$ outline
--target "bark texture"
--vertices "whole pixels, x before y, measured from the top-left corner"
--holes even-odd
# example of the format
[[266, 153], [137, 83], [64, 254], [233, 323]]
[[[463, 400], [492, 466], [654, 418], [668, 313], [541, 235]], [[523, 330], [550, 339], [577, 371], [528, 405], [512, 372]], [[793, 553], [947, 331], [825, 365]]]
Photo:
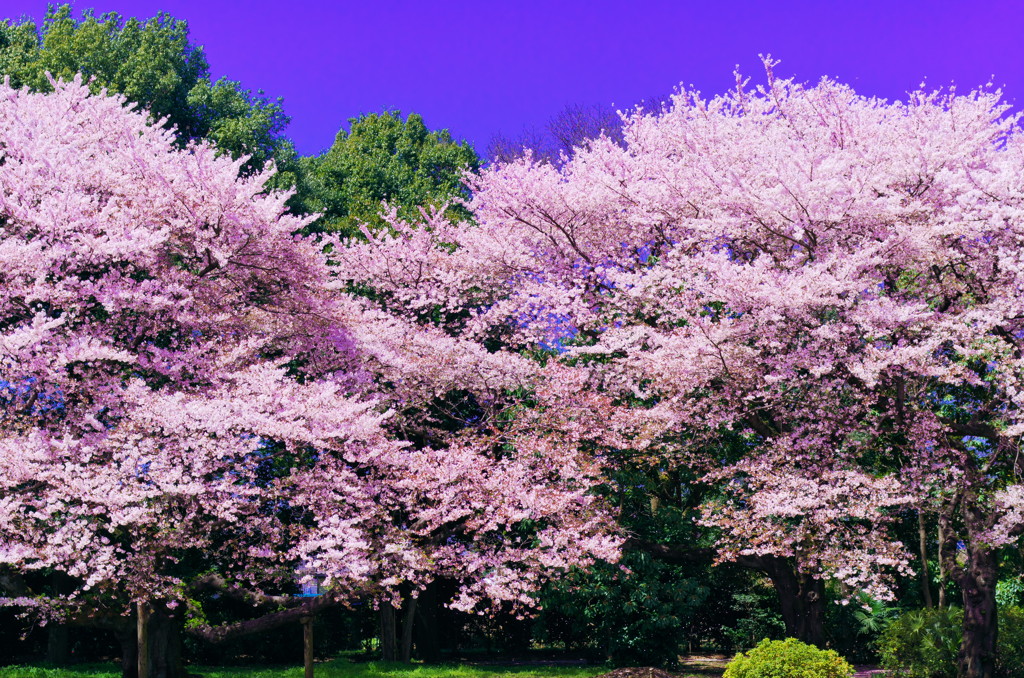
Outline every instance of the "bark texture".
[[187, 674], [182, 661], [182, 635], [183, 625], [180, 615], [158, 606], [150, 613], [148, 627], [148, 640], [149, 650], [147, 678], [186, 678]]
[[381, 603], [378, 613], [380, 625], [382, 661], [387, 662], [397, 662], [399, 658], [397, 633], [396, 610], [390, 603]]
[[997, 605], [995, 596], [998, 577], [998, 563], [996, 551], [984, 544], [979, 533], [988, 526], [988, 521], [974, 502], [965, 503], [964, 519], [969, 537], [966, 566], [959, 571], [959, 583], [961, 587], [964, 613], [963, 637], [958, 660], [958, 670], [961, 678], [993, 678], [995, 674], [998, 631]]

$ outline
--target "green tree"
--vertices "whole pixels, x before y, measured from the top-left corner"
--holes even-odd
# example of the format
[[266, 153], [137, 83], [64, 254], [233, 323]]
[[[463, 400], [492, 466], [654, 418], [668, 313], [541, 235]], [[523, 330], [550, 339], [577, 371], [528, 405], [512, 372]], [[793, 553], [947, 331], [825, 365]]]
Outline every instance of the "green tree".
[[294, 154], [281, 133], [289, 121], [283, 112], [280, 99], [270, 100], [260, 91], [255, 94], [226, 78], [210, 81], [209, 66], [202, 48], [189, 42], [188, 23], [163, 13], [148, 19], [125, 18], [114, 12], [97, 16], [89, 9], [76, 19], [69, 4], [50, 7], [40, 28], [30, 19], [0, 22], [0, 74], [10, 77], [12, 86], [26, 86], [35, 91], [51, 91], [50, 77], [70, 80], [78, 72], [91, 79], [90, 87], [119, 93], [150, 111], [152, 118], [176, 129], [182, 143], [203, 137], [234, 157], [249, 155], [244, 171], [256, 170], [271, 158], [288, 161]]
[[[755, 570], [727, 563], [712, 568], [711, 536], [694, 522], [700, 506], [716, 488], [701, 484], [685, 465], [668, 468], [654, 459], [635, 453], [609, 456], [608, 483], [599, 490], [618, 510], [618, 520], [630, 539], [619, 564], [598, 563], [569, 573], [544, 588], [536, 632], [542, 640], [591, 651], [617, 665], [649, 665], [673, 668], [681, 653], [752, 645], [765, 636], [783, 637], [785, 626], [778, 609], [778, 601], [766, 577]], [[657, 545], [665, 542], [681, 546], [672, 551], [679, 558], [664, 558]], [[739, 454], [739, 449], [723, 449], [723, 453]]]
[[[320, 156], [304, 158], [299, 162], [298, 193], [292, 203], [300, 211], [321, 213], [321, 218], [312, 226], [312, 230], [338, 232], [354, 235], [364, 222], [372, 228], [382, 227], [384, 222], [379, 215], [384, 201], [398, 210], [399, 215], [406, 218], [417, 217], [419, 207], [436, 206], [467, 196], [461, 175], [467, 170], [476, 171], [480, 163], [477, 154], [467, 142], [454, 142], [447, 130], [430, 131], [420, 115], [410, 114], [403, 120], [398, 110], [349, 119], [349, 130], [340, 130], [331, 148]], [[468, 217], [468, 212], [457, 205], [450, 208], [452, 217]]]

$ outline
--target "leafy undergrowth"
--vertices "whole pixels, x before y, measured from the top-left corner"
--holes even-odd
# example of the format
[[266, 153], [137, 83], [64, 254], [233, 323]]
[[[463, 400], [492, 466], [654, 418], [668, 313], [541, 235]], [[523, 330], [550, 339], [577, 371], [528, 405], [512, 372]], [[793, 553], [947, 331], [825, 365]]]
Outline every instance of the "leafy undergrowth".
[[[344, 661], [317, 663], [315, 670], [315, 678], [588, 678], [605, 673], [608, 669], [598, 666], [573, 666], [527, 665], [507, 666], [386, 664], [381, 662], [355, 663]], [[0, 678], [121, 678], [120, 668], [112, 664], [90, 664], [61, 668], [49, 668], [33, 666], [16, 666], [0, 667]], [[303, 678], [303, 667], [208, 667], [196, 666], [189, 669], [191, 674], [209, 678]]]

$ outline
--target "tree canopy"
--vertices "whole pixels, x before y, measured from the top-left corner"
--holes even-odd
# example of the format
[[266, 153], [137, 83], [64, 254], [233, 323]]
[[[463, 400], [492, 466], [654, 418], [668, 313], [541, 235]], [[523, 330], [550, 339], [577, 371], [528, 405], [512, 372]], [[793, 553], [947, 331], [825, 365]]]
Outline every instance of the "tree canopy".
[[[922, 561], [927, 563], [926, 522], [937, 529], [939, 576], [955, 583], [964, 608], [959, 667], [961, 678], [993, 678], [998, 633], [996, 588], [1003, 550], [1024, 536], [1021, 436], [1024, 431], [1024, 134], [996, 91], [911, 93], [905, 104], [869, 99], [828, 78], [812, 86], [776, 79], [766, 59], [767, 82], [707, 100], [683, 88], [665, 107], [621, 115], [602, 108], [568, 108], [531, 152], [498, 138], [486, 168], [469, 145], [395, 110], [352, 118], [324, 154], [298, 159], [285, 137], [282, 104], [224, 78], [212, 83], [203, 49], [190, 43], [187, 24], [164, 13], [143, 21], [87, 11], [76, 19], [68, 5], [50, 8], [43, 22], [0, 23], [0, 224], [0, 603], [23, 606], [41, 619], [100, 622], [124, 629], [145, 609], [166, 628], [216, 642], [308, 614], [356, 595], [391, 610], [442, 579], [453, 610], [522, 612], [552, 573], [609, 562], [564, 578], [547, 595], [607, 639], [642, 628], [671, 663], [678, 648], [670, 640], [708, 592], [692, 580], [672, 580], [715, 562], [764, 572], [777, 590], [787, 633], [822, 645], [825, 595], [891, 600], [895, 582], [912, 574], [904, 515], [917, 516]], [[199, 610], [205, 594], [276, 608], [275, 618], [210, 624]], [[293, 598], [297, 578], [317, 579], [324, 592], [306, 601]], [[652, 651], [638, 636], [609, 650], [627, 658]], [[634, 619], [636, 600], [651, 606], [658, 590], [658, 613]], [[163, 656], [153, 675], [179, 675], [173, 657]], [[38, 573], [61, 575], [60, 585], [34, 585]], [[597, 597], [578, 607], [574, 598], [586, 587]]]
[[[313, 229], [355, 235], [364, 224], [375, 230], [383, 225], [382, 200], [395, 209], [401, 219], [418, 219], [420, 208], [436, 207], [469, 197], [463, 182], [463, 173], [479, 169], [479, 159], [467, 142], [454, 142], [447, 130], [430, 131], [420, 115], [410, 114], [403, 120], [399, 111], [387, 111], [349, 119], [349, 130], [340, 130], [332, 146], [322, 155], [300, 160], [297, 201], [299, 210], [322, 215]], [[469, 214], [455, 206], [450, 215], [465, 217]]]
[[[946, 575], [960, 584], [966, 613], [959, 669], [964, 677], [993, 675], [997, 546], [1017, 541], [1024, 527], [1018, 462], [1024, 309], [1020, 304], [1024, 136], [996, 92], [984, 90], [965, 95], [915, 92], [905, 104], [867, 99], [828, 79], [812, 87], [774, 78], [768, 61], [768, 85], [706, 100], [682, 90], [664, 112], [632, 114], [623, 128], [623, 143], [598, 138], [558, 166], [525, 158], [486, 169], [472, 183], [474, 224], [405, 229], [377, 238], [378, 274], [396, 296], [465, 311], [462, 332], [479, 336], [501, 330], [505, 344], [546, 352], [578, 373], [577, 382], [615, 399], [602, 442], [703, 470], [705, 482], [722, 489], [709, 495], [701, 523], [717, 535], [720, 560], [795, 561], [804, 587], [828, 577], [884, 597], [891, 573], [906, 568], [910, 557], [888, 531], [896, 512], [911, 505], [940, 514]], [[721, 454], [722, 436], [736, 437], [745, 452], [736, 459]]]
[[[179, 150], [172, 133], [123, 108], [124, 98], [92, 95], [79, 77], [44, 94], [0, 86], [0, 418], [0, 565], [8, 595], [0, 602], [26, 606], [46, 618], [131, 625], [136, 606], [177, 632], [192, 618], [191, 632], [214, 641], [247, 630], [244, 623], [209, 629], [189, 604], [206, 588], [292, 608], [291, 618], [358, 593], [384, 603], [403, 586], [421, 587], [440, 576], [458, 583], [452, 605], [464, 610], [527, 605], [548, 573], [616, 555], [617, 543], [599, 501], [588, 493], [599, 473], [574, 444], [582, 432], [559, 383], [546, 383], [532, 363], [511, 352], [491, 351], [362, 294], [351, 294], [317, 241], [293, 236], [310, 221], [285, 212], [286, 194], [265, 190], [269, 172], [240, 177], [239, 164], [202, 143]], [[453, 427], [428, 414], [453, 391], [473, 400], [477, 417]], [[49, 596], [35, 591], [17, 575], [40, 571], [63, 573], [69, 586]], [[327, 592], [309, 603], [288, 597], [298, 577], [320, 577]], [[154, 666], [152, 676], [178, 676], [180, 664], [165, 652]], [[514, 415], [526, 394], [541, 405], [546, 417]]]
[[0, 74], [9, 76], [11, 85], [46, 92], [52, 88], [50, 77], [68, 80], [81, 72], [94, 93], [103, 88], [119, 93], [149, 111], [154, 120], [166, 119], [166, 125], [175, 127], [181, 142], [206, 138], [233, 157], [251, 156], [243, 170], [251, 172], [290, 147], [282, 133], [288, 122], [280, 101], [266, 98], [262, 92], [253, 93], [225, 77], [211, 83], [207, 61], [203, 49], [190, 43], [187, 22], [163, 13], [149, 19], [125, 18], [116, 13], [95, 14], [88, 10], [75, 19], [70, 5], [50, 6], [41, 27], [30, 20], [0, 22]]

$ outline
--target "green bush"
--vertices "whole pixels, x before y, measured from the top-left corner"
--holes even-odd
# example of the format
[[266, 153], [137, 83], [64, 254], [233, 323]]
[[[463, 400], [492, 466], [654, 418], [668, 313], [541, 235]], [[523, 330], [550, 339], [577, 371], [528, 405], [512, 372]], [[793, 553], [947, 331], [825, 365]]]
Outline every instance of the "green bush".
[[[888, 669], [895, 678], [952, 678], [957, 675], [956, 662], [962, 636], [963, 611], [957, 608], [925, 609], [907, 612], [889, 624], [879, 640], [882, 667]], [[1020, 667], [1024, 665], [1024, 609], [1017, 607], [1006, 607], [998, 610], [997, 675], [1010, 678], [1019, 674]]]
[[837, 604], [844, 594], [837, 587], [829, 586], [826, 588], [827, 598], [825, 631], [826, 635], [826, 646], [837, 651], [852, 663], [876, 664], [879, 660], [878, 651], [878, 640], [881, 634], [902, 611], [862, 593], [845, 604]]
[[547, 587], [542, 595], [542, 609], [536, 629], [537, 636], [544, 642], [590, 651], [594, 658], [608, 659], [613, 665], [675, 667], [680, 653], [680, 640], [686, 636], [685, 624], [698, 613], [709, 597], [709, 590], [696, 578], [688, 577], [685, 569], [656, 560], [642, 551], [626, 552], [618, 565], [602, 564], [568, 573]]
[[727, 666], [723, 678], [851, 678], [854, 673], [853, 667], [844, 659], [834, 651], [821, 649], [791, 638], [782, 641], [765, 639], [749, 652], [737, 654]]
[[737, 613], [726, 618], [726, 623], [721, 625], [721, 633], [729, 643], [729, 649], [750, 648], [761, 639], [780, 639], [785, 637], [785, 624], [778, 609], [777, 595], [769, 582], [762, 580], [753, 580], [747, 589], [738, 591], [732, 594], [730, 608]]
[[879, 639], [881, 665], [899, 678], [943, 678], [956, 675], [956, 659], [960, 644], [963, 615], [962, 610], [955, 608], [914, 610], [905, 613], [890, 623]]
[[997, 674], [1001, 676], [1019, 676], [1021, 668], [1024, 664], [1024, 608], [1014, 606], [999, 609], [998, 618], [999, 625], [997, 643]]

